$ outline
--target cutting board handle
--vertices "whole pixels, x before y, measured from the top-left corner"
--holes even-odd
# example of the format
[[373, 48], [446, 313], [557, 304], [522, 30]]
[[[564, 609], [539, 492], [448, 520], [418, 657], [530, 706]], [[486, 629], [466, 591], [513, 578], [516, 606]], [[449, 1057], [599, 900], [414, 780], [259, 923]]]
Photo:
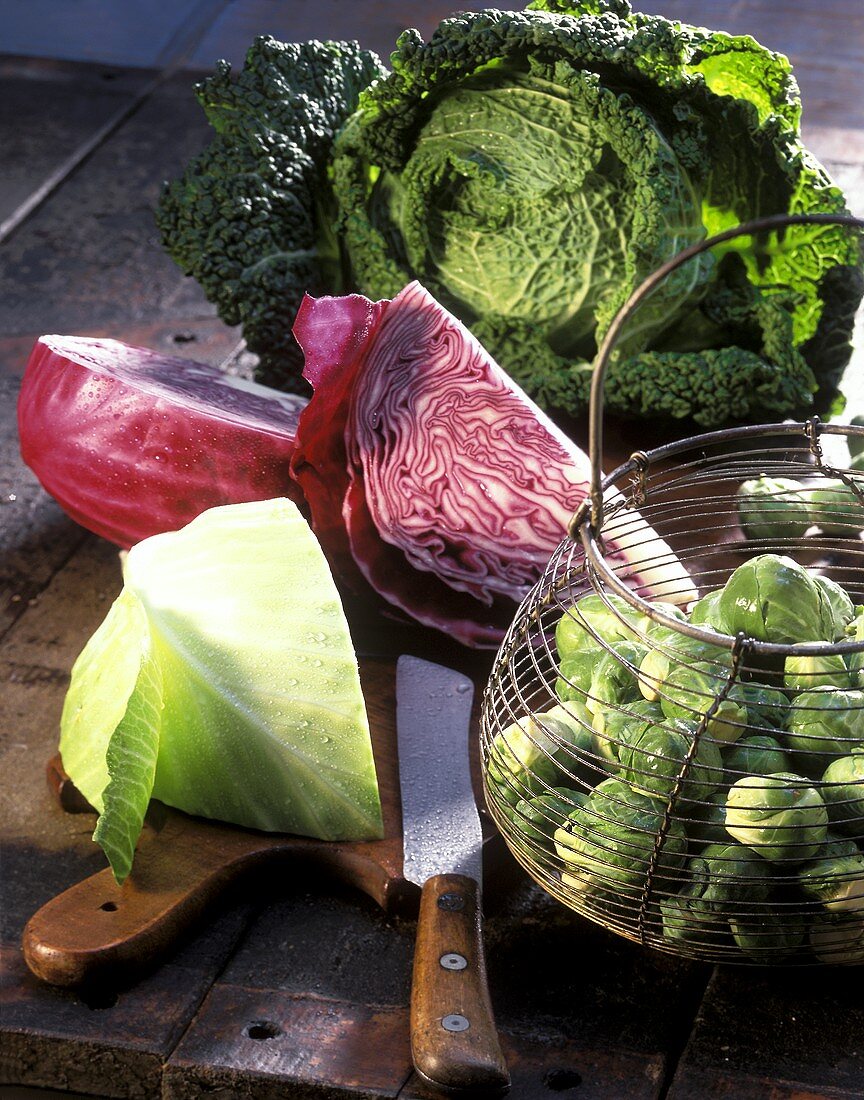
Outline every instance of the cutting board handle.
[[227, 888], [262, 858], [262, 851], [227, 830], [214, 841], [214, 826], [167, 810], [165, 822], [153, 842], [139, 846], [133, 872], [121, 887], [116, 883], [109, 867], [89, 877], [47, 902], [29, 921], [21, 938], [25, 959], [33, 974], [57, 986], [76, 987], [107, 983], [120, 984], [135, 977], [164, 956]]
[[149, 829], [139, 842], [131, 874], [120, 887], [108, 868], [72, 886], [36, 911], [25, 928], [21, 942], [27, 964], [36, 977], [57, 986], [123, 985], [159, 964], [190, 929], [208, 916], [214, 904], [244, 876], [268, 862], [286, 859], [309, 866], [311, 875], [322, 871], [364, 892], [388, 912], [410, 912], [416, 905], [417, 888], [403, 879], [401, 838], [395, 835], [368, 842], [325, 841], [282, 834], [265, 834], [199, 819], [159, 805], [156, 828]]

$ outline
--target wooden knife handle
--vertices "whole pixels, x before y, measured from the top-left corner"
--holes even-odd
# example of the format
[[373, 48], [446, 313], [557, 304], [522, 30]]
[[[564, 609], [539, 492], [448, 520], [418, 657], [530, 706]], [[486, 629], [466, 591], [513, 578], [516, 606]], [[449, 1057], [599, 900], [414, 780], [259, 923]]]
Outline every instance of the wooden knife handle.
[[410, 1016], [412, 1053], [415, 1069], [426, 1080], [449, 1091], [500, 1093], [509, 1088], [509, 1075], [499, 1044], [488, 989], [483, 943], [479, 885], [472, 878], [451, 873], [430, 878], [422, 889], [413, 969]]

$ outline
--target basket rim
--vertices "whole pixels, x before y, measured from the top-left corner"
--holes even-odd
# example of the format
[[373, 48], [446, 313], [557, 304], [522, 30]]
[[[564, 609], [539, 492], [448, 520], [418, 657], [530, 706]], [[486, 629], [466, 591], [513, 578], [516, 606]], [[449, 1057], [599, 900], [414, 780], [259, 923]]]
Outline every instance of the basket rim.
[[[605, 515], [601, 514], [601, 529], [596, 529], [592, 503], [588, 498], [570, 520], [568, 538], [581, 540], [587, 563], [603, 583], [630, 606], [659, 625], [698, 641], [734, 650], [746, 650], [756, 655], [793, 656], [820, 656], [864, 653], [864, 641], [776, 643], [758, 640], [744, 634], [728, 635], [669, 616], [639, 595], [619, 577], [607, 563], [602, 545], [602, 525]], [[614, 490], [620, 496], [616, 481], [636, 471], [645, 471], [653, 464], [692, 450], [745, 438], [785, 435], [811, 440], [821, 434], [842, 436], [850, 434], [864, 436], [864, 426], [838, 423], [825, 423], [815, 416], [804, 421], [786, 421], [771, 424], [741, 425], [700, 434], [669, 442], [647, 451], [638, 451], [602, 478], [599, 491]], [[614, 508], [607, 513], [614, 518]]]

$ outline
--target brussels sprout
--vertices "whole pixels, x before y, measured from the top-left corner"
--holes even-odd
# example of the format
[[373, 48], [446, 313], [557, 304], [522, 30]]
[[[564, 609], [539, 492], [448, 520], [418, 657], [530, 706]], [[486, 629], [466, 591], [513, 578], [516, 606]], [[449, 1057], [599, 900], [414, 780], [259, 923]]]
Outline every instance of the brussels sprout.
[[630, 641], [643, 634], [651, 624], [650, 618], [632, 607], [622, 598], [614, 594], [591, 593], [579, 598], [574, 605], [563, 614], [556, 627], [555, 639], [560, 662], [572, 654], [603, 650], [603, 642], [610, 644], [619, 641]]
[[555, 683], [555, 694], [562, 702], [571, 701], [584, 702], [588, 694], [596, 665], [605, 651], [598, 645], [595, 650], [575, 651], [559, 661], [559, 674]]
[[732, 574], [723, 589], [718, 601], [719, 611], [732, 634], [742, 632], [754, 639], [783, 644], [807, 641], [833, 641], [835, 636], [834, 618], [831, 608], [820, 587], [808, 571], [790, 558], [772, 554], [766, 554], [755, 557], [738, 567]]
[[834, 760], [825, 769], [822, 780], [821, 794], [828, 808], [829, 817], [833, 826], [842, 832], [858, 837], [864, 837], [864, 752], [857, 752]]
[[864, 479], [859, 477], [849, 478], [855, 484], [856, 489], [839, 479], [823, 480], [818, 486], [808, 490], [806, 496], [811, 523], [816, 525], [826, 534], [842, 536], [854, 536], [864, 528]]
[[636, 673], [647, 651], [643, 644], [633, 641], [618, 641], [605, 653], [596, 664], [586, 702], [587, 709], [593, 714], [607, 707], [618, 707], [642, 699]]
[[[850, 671], [851, 687], [864, 689], [864, 649], [863, 651], [848, 654], [846, 658], [847, 664]], [[856, 607], [856, 615], [852, 622], [847, 626], [847, 639], [864, 643], [864, 608]]]
[[[689, 839], [696, 844], [704, 844], [729, 843], [729, 836], [725, 828], [725, 818], [728, 789], [724, 787], [713, 792], [704, 799], [682, 809], [681, 814]], [[686, 814], [686, 820], [682, 817]]]
[[566, 784], [578, 778], [587, 786], [593, 786], [605, 773], [600, 770], [603, 763], [597, 758], [594, 741], [594, 731], [591, 724], [592, 717], [584, 703], [572, 700], [561, 703], [538, 715], [538, 719], [542, 722], [552, 719], [563, 725], [564, 730], [559, 729], [560, 744], [554, 749], [552, 756], [561, 774], [561, 782]]
[[661, 900], [660, 907], [662, 918], [664, 938], [672, 943], [701, 948], [712, 948], [726, 945], [729, 940], [729, 930], [728, 923], [716, 914], [712, 906], [701, 899], [685, 891], [667, 896]]
[[656, 725], [665, 721], [663, 713], [658, 704], [648, 702], [640, 698], [621, 708], [607, 708], [596, 712], [593, 717], [593, 725], [594, 731], [593, 746], [597, 756], [607, 763], [611, 771], [617, 772], [619, 768], [619, 752], [626, 739], [637, 735], [639, 729]]
[[[679, 605], [661, 601], [653, 601], [650, 606], [668, 619], [672, 619], [679, 622], [686, 622], [688, 617]], [[646, 638], [653, 641], [667, 636], [676, 637], [680, 636], [673, 628], [652, 619], [647, 626], [645, 632]]]
[[812, 524], [806, 490], [798, 481], [789, 478], [764, 476], [743, 482], [736, 493], [736, 502], [740, 525], [748, 538], [777, 539], [793, 539], [802, 536]]
[[[690, 751], [697, 728], [697, 724], [674, 718], [659, 723], [644, 722], [623, 727], [618, 735], [619, 743], [615, 746], [621, 779], [628, 781], [636, 789], [665, 800], [670, 797]], [[719, 786], [723, 779], [723, 765], [719, 747], [712, 739], [701, 737], [681, 784], [680, 797], [687, 800], [699, 800], [706, 797]]]
[[837, 965], [846, 964], [852, 965], [864, 962], [864, 919], [858, 914], [843, 913], [835, 915], [827, 915], [816, 920], [810, 929], [809, 938], [811, 949], [820, 961]]
[[661, 902], [665, 937], [672, 941], [704, 946], [721, 944], [730, 937], [745, 954], [756, 959], [788, 954], [803, 941], [807, 929], [802, 923], [787, 920], [768, 906], [775, 883], [769, 866], [748, 848], [729, 841], [708, 845], [699, 856], [692, 857], [685, 868], [689, 882], [680, 893]]
[[552, 850], [554, 832], [567, 822], [569, 815], [577, 805], [583, 805], [588, 796], [583, 792], [563, 787], [557, 787], [549, 791], [518, 801], [509, 815], [519, 831], [525, 836]]
[[638, 682], [641, 693], [649, 702], [659, 698], [664, 684], [671, 670], [678, 667], [689, 665], [695, 662], [716, 663], [719, 669], [731, 667], [731, 653], [726, 649], [681, 635], [677, 635], [666, 643], [657, 640], [657, 644], [648, 648], [639, 667]]
[[864, 740], [864, 691], [823, 688], [816, 688], [797, 694], [787, 722], [787, 744], [796, 751], [799, 766], [820, 775], [831, 758], [848, 754]]
[[803, 777], [790, 773], [779, 773], [766, 776], [747, 776], [735, 782], [730, 789], [727, 801], [725, 825], [728, 834], [770, 862], [801, 862], [815, 857], [827, 834], [828, 816], [827, 809], [818, 791]]
[[741, 844], [731, 843], [727, 838], [725, 843], [708, 845], [688, 862], [686, 871], [691, 881], [689, 889], [715, 908], [725, 912], [729, 911], [730, 903], [763, 901], [768, 898], [773, 886], [773, 877], [768, 865], [749, 848]]
[[719, 606], [719, 601], [722, 594], [722, 588], [707, 594], [693, 604], [689, 616], [691, 624], [704, 626], [722, 634], [728, 634], [729, 632]]
[[707, 734], [719, 741], [732, 742], [744, 734], [747, 723], [747, 710], [740, 698], [740, 685], [734, 685], [727, 697], [714, 707], [716, 697], [723, 689], [726, 679], [717, 666], [710, 662], [698, 662], [691, 665], [680, 665], [670, 670], [663, 684], [660, 703], [664, 713], [669, 718], [675, 718], [698, 722], [714, 706], [713, 712], [706, 726]]
[[802, 890], [808, 897], [820, 902], [830, 911], [855, 911], [864, 910], [864, 855], [851, 839], [831, 839], [823, 846], [818, 858], [802, 867], [799, 872], [799, 883]]
[[789, 700], [785, 693], [777, 688], [753, 681], [739, 683], [733, 690], [734, 697], [746, 707], [748, 725], [751, 730], [778, 730], [784, 728], [789, 712]]
[[[663, 802], [634, 791], [629, 785], [612, 777], [600, 783], [589, 795], [585, 803], [572, 811], [567, 824], [554, 833], [555, 850], [564, 863], [569, 885], [588, 891], [625, 887], [642, 888], [656, 845], [656, 839], [664, 826], [665, 806]], [[684, 863], [687, 842], [683, 827], [673, 818], [660, 845], [654, 872], [661, 880]]]
[[494, 735], [486, 767], [488, 777], [494, 783], [501, 798], [512, 805], [533, 794], [542, 792], [548, 787], [556, 785], [560, 775], [553, 756], [561, 740], [569, 740], [571, 734], [569, 725], [551, 718], [543, 719], [542, 724], [533, 716], [526, 716]]
[[776, 912], [755, 912], [751, 911], [730, 915], [729, 926], [736, 944], [746, 955], [755, 960], [772, 961], [791, 953], [803, 943], [808, 930], [806, 925], [800, 918], [791, 919]]
[[779, 741], [767, 734], [757, 734], [741, 738], [723, 753], [723, 758], [730, 780], [749, 775], [768, 775], [776, 773], [787, 773], [789, 769], [789, 759]]
[[592, 732], [588, 724], [589, 715], [583, 704], [568, 701], [535, 716], [526, 716], [494, 735], [486, 765], [487, 775], [504, 801], [514, 806], [520, 799], [543, 793], [552, 787], [567, 783], [584, 774], [574, 765], [592, 763]]
[[830, 615], [834, 625], [833, 636], [827, 640], [834, 641], [843, 639], [849, 626], [855, 618], [855, 609], [851, 599], [843, 587], [831, 578], [816, 574], [813, 578], [830, 610]]
[[840, 654], [819, 655], [786, 656], [784, 667], [784, 685], [790, 692], [802, 692], [816, 687], [847, 688], [852, 687], [850, 671]]
[[[768, 928], [759, 908], [770, 896], [774, 884], [771, 872], [767, 864], [746, 847], [729, 842], [728, 837], [724, 843], [708, 845], [701, 854], [691, 858], [686, 865], [687, 884], [680, 893], [660, 903], [666, 939], [698, 945], [717, 944], [732, 935], [741, 948], [749, 953], [766, 948]], [[776, 918], [771, 925], [773, 951], [785, 933]]]

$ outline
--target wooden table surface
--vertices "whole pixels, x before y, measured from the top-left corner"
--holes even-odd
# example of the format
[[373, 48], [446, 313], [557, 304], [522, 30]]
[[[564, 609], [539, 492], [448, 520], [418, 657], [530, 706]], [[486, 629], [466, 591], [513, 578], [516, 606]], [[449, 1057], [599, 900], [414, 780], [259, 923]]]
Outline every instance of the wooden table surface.
[[[2, 1047], [0, 1085], [3, 1096], [25, 1095], [24, 1086], [111, 1097], [387, 1097], [416, 1100], [430, 1095], [410, 1071], [408, 1005], [414, 921], [388, 916], [359, 893], [302, 876], [288, 865], [225, 905], [156, 972], [118, 995], [83, 996], [43, 986], [28, 974], [20, 953], [20, 936], [27, 918], [52, 896], [103, 866], [90, 837], [92, 820], [60, 811], [45, 783], [44, 766], [56, 747], [58, 718], [72, 662], [120, 589], [117, 549], [77, 527], [43, 491], [18, 458], [14, 400], [34, 337], [49, 332], [111, 336], [215, 363], [242, 362], [239, 333], [222, 326], [192, 281], [185, 279], [160, 248], [151, 217], [160, 185], [206, 142], [209, 133], [189, 89], [195, 73], [220, 55], [238, 57], [255, 32], [267, 30], [287, 38], [349, 34], [347, 9], [363, 42], [385, 52], [400, 21], [429, 30], [450, 8], [445, 3], [225, 2], [173, 3], [171, 26], [130, 41], [82, 34], [68, 19], [37, 39], [13, 19], [8, 30], [11, 52], [0, 58], [0, 769], [2, 777]], [[514, 869], [504, 885], [487, 885], [487, 953], [491, 993], [518, 1100], [560, 1096], [636, 1100], [850, 1100], [864, 1097], [864, 1008], [860, 971], [718, 969], [644, 950], [587, 923], [541, 892]], [[657, 1], [644, 9], [753, 35], [792, 57], [804, 92], [806, 139], [847, 191], [855, 213], [864, 214], [864, 18], [859, 0]], [[65, 4], [33, 3], [30, 16], [60, 11]], [[860, 354], [852, 383], [863, 392]]]

